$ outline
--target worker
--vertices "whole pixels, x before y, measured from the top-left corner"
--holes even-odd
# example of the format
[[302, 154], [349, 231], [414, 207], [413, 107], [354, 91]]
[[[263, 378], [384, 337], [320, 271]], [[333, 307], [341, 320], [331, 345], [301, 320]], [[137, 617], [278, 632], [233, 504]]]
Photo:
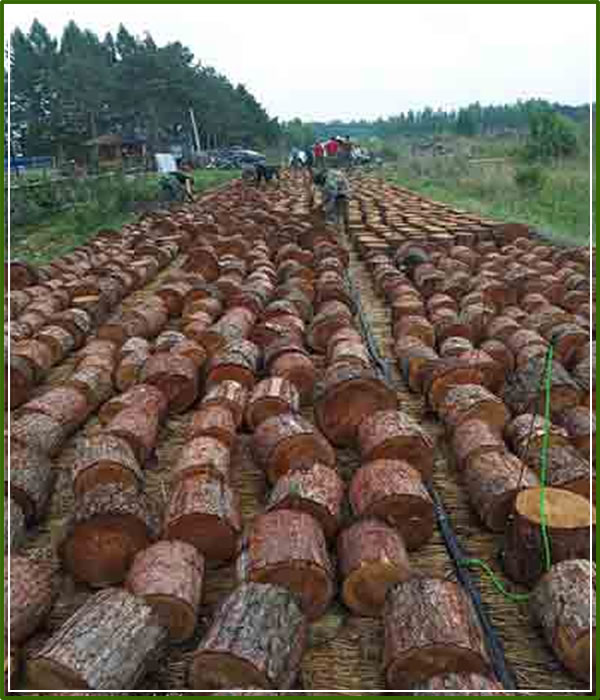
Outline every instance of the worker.
[[314, 159], [314, 164], [316, 169], [321, 170], [324, 166], [324, 148], [322, 143], [316, 142], [313, 146], [312, 150]]
[[327, 160], [327, 165], [332, 166], [337, 164], [337, 159], [339, 148], [339, 143], [333, 135], [324, 145], [325, 153]]
[[351, 193], [349, 182], [345, 174], [337, 169], [329, 169], [316, 172], [313, 177], [313, 183], [321, 189], [323, 211], [326, 223], [337, 225], [343, 224], [346, 230], [348, 226], [348, 204]]
[[185, 201], [194, 202], [193, 189], [193, 177], [181, 170], [175, 170], [166, 174], [162, 177], [160, 182], [162, 187], [168, 194], [170, 198]]
[[352, 143], [348, 134], [342, 139], [340, 139], [339, 146], [339, 150], [338, 157], [340, 166], [348, 169], [351, 165]]
[[260, 185], [263, 179], [267, 185], [272, 180], [276, 180], [279, 185], [280, 178], [280, 170], [279, 166], [268, 165], [262, 162], [260, 162], [255, 165], [256, 177], [256, 181], [257, 185]]

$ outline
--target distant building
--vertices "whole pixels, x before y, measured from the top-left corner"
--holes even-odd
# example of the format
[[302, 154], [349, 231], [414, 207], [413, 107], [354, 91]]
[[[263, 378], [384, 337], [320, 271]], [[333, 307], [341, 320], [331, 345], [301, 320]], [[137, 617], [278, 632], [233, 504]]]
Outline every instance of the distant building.
[[84, 145], [90, 149], [94, 148], [98, 148], [98, 159], [100, 164], [104, 166], [113, 165], [116, 167], [123, 167], [128, 160], [145, 159], [147, 153], [146, 144], [146, 139], [140, 136], [134, 136], [128, 137], [117, 134], [104, 134], [85, 142]]

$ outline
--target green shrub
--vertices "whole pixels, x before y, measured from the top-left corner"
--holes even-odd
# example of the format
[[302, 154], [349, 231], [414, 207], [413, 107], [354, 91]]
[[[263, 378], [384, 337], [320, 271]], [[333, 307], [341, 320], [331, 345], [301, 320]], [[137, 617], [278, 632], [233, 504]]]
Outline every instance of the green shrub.
[[525, 193], [530, 192], [539, 192], [544, 185], [547, 179], [546, 173], [544, 171], [540, 166], [533, 165], [517, 168], [514, 177], [515, 183], [520, 190]]
[[577, 126], [571, 119], [548, 109], [538, 109], [531, 112], [529, 116], [529, 134], [524, 151], [526, 161], [545, 160], [576, 155], [578, 149], [577, 134]]

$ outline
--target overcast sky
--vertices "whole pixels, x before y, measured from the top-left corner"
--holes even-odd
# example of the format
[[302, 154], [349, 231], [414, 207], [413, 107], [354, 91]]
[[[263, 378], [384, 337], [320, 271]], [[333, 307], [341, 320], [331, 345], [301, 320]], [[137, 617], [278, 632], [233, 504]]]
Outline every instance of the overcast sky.
[[477, 100], [485, 104], [537, 97], [576, 105], [595, 98], [595, 5], [343, 5], [151, 5], [67, 5], [4, 4], [6, 34], [17, 26], [27, 30], [35, 16], [56, 36], [70, 19], [100, 34], [116, 30], [120, 21], [135, 35], [149, 31], [159, 45], [176, 39], [191, 48], [197, 58], [226, 75], [234, 83], [244, 83], [274, 117], [319, 120], [385, 117], [412, 108], [461, 106]]

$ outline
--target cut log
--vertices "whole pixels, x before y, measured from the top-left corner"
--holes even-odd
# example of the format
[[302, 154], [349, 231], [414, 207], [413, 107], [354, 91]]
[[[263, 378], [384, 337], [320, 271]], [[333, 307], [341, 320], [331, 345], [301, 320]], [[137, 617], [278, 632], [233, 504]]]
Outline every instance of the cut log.
[[113, 392], [113, 385], [111, 372], [100, 366], [80, 366], [64, 383], [64, 387], [68, 387], [78, 390], [84, 397], [91, 413], [93, 412], [110, 398]]
[[127, 408], [136, 407], [141, 410], [145, 410], [153, 414], [158, 413], [159, 420], [162, 421], [166, 415], [167, 407], [167, 401], [163, 392], [158, 388], [152, 385], [142, 383], [133, 387], [126, 392], [113, 398], [104, 404], [100, 410], [98, 416], [102, 425], [107, 425], [119, 413]]
[[164, 331], [155, 339], [153, 348], [155, 352], [167, 352], [171, 350], [180, 343], [186, 340], [186, 336], [182, 332], [171, 330]]
[[86, 439], [79, 447], [73, 466], [72, 478], [74, 494], [78, 497], [100, 485], [110, 483], [120, 484], [125, 488], [129, 488], [140, 491], [143, 484], [143, 475], [138, 461], [129, 443], [124, 439], [116, 435], [102, 433]]
[[[51, 497], [54, 483], [54, 475], [50, 460], [46, 454], [34, 448], [23, 446], [11, 440], [9, 460], [6, 460], [5, 474], [5, 493], [9, 492], [11, 497], [20, 505], [28, 525], [41, 520]], [[8, 475], [10, 483], [6, 479]]]
[[114, 384], [119, 391], [123, 392], [130, 388], [139, 382], [145, 365], [150, 356], [149, 348], [144, 350], [137, 350], [126, 353], [119, 362], [114, 371]]
[[401, 460], [407, 462], [419, 471], [421, 478], [428, 482], [431, 478], [433, 470], [434, 442], [429, 435], [408, 414], [395, 410], [374, 411], [363, 419], [358, 428], [358, 443], [363, 461], [384, 460]]
[[473, 350], [473, 345], [468, 338], [451, 336], [444, 340], [440, 347], [440, 357], [459, 357], [465, 352]]
[[51, 418], [61, 425], [65, 435], [69, 435], [87, 419], [89, 411], [84, 395], [72, 387], [56, 386], [35, 399], [30, 400], [22, 407], [23, 413], [41, 413]]
[[514, 371], [515, 365], [515, 359], [513, 354], [503, 342], [498, 340], [491, 339], [485, 341], [480, 345], [480, 349], [485, 352], [497, 362], [504, 370], [504, 374], [505, 376]]
[[214, 405], [221, 406], [230, 410], [234, 418], [236, 427], [240, 427], [246, 406], [248, 393], [245, 387], [237, 382], [227, 380], [208, 388], [207, 392], [202, 401], [202, 407], [208, 407]]
[[190, 669], [190, 687], [198, 689], [236, 689], [252, 687], [271, 689], [292, 687], [298, 671], [306, 643], [307, 632], [305, 618], [293, 595], [281, 586], [253, 583], [246, 583], [239, 586], [224, 601], [216, 614], [213, 622], [193, 656]]
[[343, 328], [352, 325], [352, 316], [350, 311], [347, 306], [338, 302], [337, 306], [328, 311], [321, 311], [314, 316], [308, 329], [307, 334], [307, 339], [308, 343], [312, 349], [319, 353], [325, 354], [329, 340], [332, 336]]
[[397, 583], [409, 579], [412, 573], [403, 538], [398, 531], [375, 519], [365, 519], [355, 523], [339, 535], [337, 545], [338, 559], [343, 582], [342, 589], [342, 596], [345, 603], [355, 614], [378, 618], [381, 614], [387, 593]]
[[233, 414], [230, 409], [225, 406], [214, 403], [207, 405], [202, 405], [199, 409], [194, 412], [188, 431], [188, 439], [203, 437], [213, 438], [221, 442], [226, 448], [231, 449], [236, 435], [236, 426]]
[[206, 352], [200, 344], [190, 339], [186, 339], [178, 343], [171, 349], [171, 353], [190, 358], [198, 370], [202, 368], [206, 362], [207, 358]]
[[17, 501], [10, 497], [5, 499], [4, 506], [4, 554], [15, 553], [21, 546], [25, 540], [26, 536], [25, 516], [21, 507]]
[[[544, 551], [541, 528], [541, 488], [531, 488], [520, 492], [515, 499], [512, 518], [506, 531], [504, 558], [504, 569], [512, 580], [526, 584], [534, 584], [544, 572]], [[588, 500], [572, 492], [555, 488], [545, 488], [545, 517], [550, 545], [550, 554], [552, 563], [558, 563], [565, 560], [589, 557], [590, 547], [590, 531], [595, 532], [595, 508]]]
[[293, 352], [283, 352], [273, 359], [269, 366], [269, 372], [272, 377], [280, 377], [287, 380], [295, 386], [300, 396], [300, 400], [302, 404], [307, 404], [312, 400], [316, 379], [316, 370], [312, 359], [303, 352], [291, 351]]
[[453, 582], [430, 578], [413, 578], [396, 586], [389, 592], [383, 613], [385, 635], [384, 646], [384, 666], [388, 688], [401, 690], [416, 682], [421, 682], [443, 673], [468, 673], [487, 674], [489, 667], [482, 634], [467, 596], [461, 587]]
[[54, 419], [42, 413], [25, 413], [17, 419], [11, 422], [11, 440], [24, 446], [39, 451], [48, 456], [55, 456], [60, 450], [67, 436], [64, 427]]
[[[550, 447], [548, 450], [546, 483], [550, 486], [578, 494], [595, 503], [595, 468], [577, 452], [575, 448], [570, 446], [562, 446]], [[542, 449], [536, 451], [530, 451], [525, 460], [537, 473], [541, 473], [542, 463]]]
[[492, 678], [493, 677], [474, 673], [446, 673], [442, 675], [437, 675], [430, 678], [411, 687], [415, 695], [427, 694], [436, 695], [443, 693], [442, 697], [446, 697], [452, 691], [460, 691], [460, 698], [464, 695], [507, 695], [511, 694], [507, 692], [502, 692], [503, 686]]
[[309, 421], [298, 415], [289, 413], [275, 416], [261, 423], [256, 430], [253, 437], [253, 446], [255, 455], [272, 484], [291, 469], [311, 465], [316, 461], [332, 467], [335, 463], [335, 454], [330, 444], [320, 432]]
[[590, 655], [595, 662], [595, 564], [583, 559], [558, 562], [542, 577], [533, 591], [530, 608], [533, 620], [542, 628], [546, 640], [565, 667], [578, 678], [587, 683], [590, 681]]
[[52, 358], [52, 366], [63, 360], [75, 347], [75, 341], [72, 335], [61, 326], [51, 325], [47, 325], [36, 334], [36, 339], [46, 344], [50, 351]]
[[186, 357], [169, 352], [167, 353], [157, 353], [150, 357], [146, 363], [141, 377], [143, 382], [158, 387], [167, 399], [169, 413], [181, 413], [190, 407], [198, 397], [199, 385], [198, 371], [193, 361]]
[[458, 425], [454, 431], [451, 442], [457, 466], [460, 470], [464, 470], [472, 460], [483, 454], [505, 451], [505, 444], [499, 431], [487, 423], [477, 419], [468, 419]]
[[252, 432], [265, 420], [281, 414], [298, 412], [300, 400], [299, 394], [295, 386], [289, 381], [280, 377], [270, 377], [258, 383], [254, 389], [248, 403], [246, 410], [246, 423]]
[[317, 423], [324, 434], [334, 445], [340, 447], [354, 444], [357, 438], [358, 427], [364, 418], [378, 411], [395, 409], [397, 404], [396, 394], [371, 371], [347, 365], [334, 365], [327, 370], [322, 387], [315, 399], [315, 415]]
[[210, 562], [221, 562], [230, 560], [235, 554], [238, 536], [241, 529], [241, 518], [237, 494], [223, 480], [205, 477], [197, 478], [193, 476], [191, 478], [181, 479], [176, 482], [170, 495], [164, 519], [164, 538], [180, 540], [191, 544]]
[[228, 483], [230, 479], [230, 448], [226, 446], [217, 438], [205, 436], [200, 436], [186, 442], [175, 464], [172, 475], [175, 481], [192, 477], [197, 478], [206, 476], [221, 479]]
[[161, 624], [167, 629], [170, 640], [176, 642], [188, 639], [192, 636], [196, 627], [201, 596], [204, 571], [204, 559], [191, 544], [174, 540], [158, 542], [136, 554], [124, 586], [135, 595], [143, 597], [156, 613]]
[[159, 623], [152, 608], [143, 600], [122, 589], [112, 588], [96, 593], [83, 604], [27, 663], [26, 675], [29, 687], [37, 689], [82, 689], [105, 690], [134, 689], [161, 649], [165, 636], [165, 630]]
[[333, 567], [328, 555], [325, 537], [318, 521], [306, 512], [281, 509], [257, 516], [253, 519], [243, 540], [236, 565], [238, 580], [273, 584], [285, 587], [295, 594], [305, 615], [311, 620], [320, 617], [330, 604], [335, 590]]
[[60, 552], [65, 568], [78, 579], [94, 587], [101, 587], [115, 584], [123, 581], [136, 552], [148, 546], [150, 538], [154, 535], [156, 525], [151, 505], [146, 497], [141, 496], [137, 488], [126, 487], [118, 483], [102, 483], [83, 493], [76, 499], [73, 521], [69, 525], [64, 539], [60, 544]]
[[554, 346], [554, 355], [563, 365], [568, 366], [571, 364], [573, 358], [577, 355], [578, 351], [588, 344], [590, 339], [589, 334], [580, 326], [574, 323], [562, 323], [552, 327], [550, 331], [547, 335], [548, 339]]
[[433, 369], [440, 359], [434, 349], [422, 343], [420, 339], [407, 336], [397, 340], [394, 345], [394, 353], [405, 380], [413, 392], [420, 393], [423, 391], [423, 385], [426, 377]]
[[441, 405], [445, 400], [448, 392], [462, 385], [483, 385], [483, 372], [478, 367], [474, 367], [458, 358], [446, 358], [432, 366], [431, 370], [425, 377], [423, 382], [424, 392], [428, 396], [429, 403], [433, 410], [438, 411]]
[[8, 602], [9, 593], [8, 586], [10, 580], [10, 636], [12, 644], [19, 644], [32, 635], [41, 624], [49, 612], [59, 590], [59, 578], [56, 571], [56, 567], [50, 562], [31, 559], [20, 555], [10, 555], [10, 579], [9, 574], [8, 559], [5, 555], [4, 584], [5, 606]]
[[485, 333], [487, 338], [497, 340], [502, 342], [508, 346], [509, 341], [513, 334], [521, 329], [520, 325], [516, 320], [509, 316], [501, 315], [490, 320], [486, 328], [486, 332]]
[[596, 453], [595, 432], [595, 413], [591, 413], [586, 407], [579, 406], [567, 410], [557, 418], [567, 431], [571, 442], [582, 455], [588, 459]]
[[[526, 460], [535, 455], [541, 450], [545, 432], [545, 420], [543, 415], [528, 413], [524, 413], [513, 419], [506, 427], [505, 433], [508, 441], [515, 453], [522, 459]], [[566, 430], [553, 423], [549, 423], [548, 442], [549, 447], [565, 447], [570, 445]]]
[[240, 340], [229, 345], [223, 350], [213, 355], [208, 368], [206, 379], [207, 387], [224, 381], [236, 381], [251, 391], [255, 384], [260, 355], [260, 350], [258, 346], [248, 340]]
[[482, 382], [484, 386], [494, 393], [500, 394], [504, 385], [505, 379], [505, 372], [503, 367], [484, 351], [480, 349], [474, 349], [458, 355], [460, 360], [469, 364], [473, 367], [481, 370], [482, 374]]
[[464, 479], [468, 492], [470, 502], [484, 524], [491, 530], [497, 532], [503, 532], [507, 525], [517, 493], [522, 489], [533, 488], [539, 486], [539, 480], [533, 471], [516, 457], [508, 453], [499, 451], [476, 454], [467, 464], [464, 473]]
[[434, 514], [432, 500], [423, 484], [420, 472], [408, 462], [400, 460], [379, 459], [365, 464], [354, 475], [349, 490], [349, 498], [354, 514], [359, 517], [374, 517], [384, 521], [400, 532], [408, 550], [417, 549], [430, 539], [433, 534], [434, 524]]
[[160, 297], [171, 316], [179, 316], [182, 312], [186, 295], [193, 289], [193, 285], [183, 280], [181, 281], [174, 281], [163, 285], [155, 292], [156, 296]]
[[270, 494], [267, 509], [272, 510], [285, 509], [305, 512], [309, 514], [319, 522], [326, 538], [330, 540], [335, 536], [340, 524], [341, 507], [344, 494], [344, 484], [334, 468], [316, 462], [307, 468], [293, 469], [278, 479]]
[[105, 429], [104, 434], [118, 437], [124, 439], [132, 449], [140, 466], [145, 463], [154, 450], [157, 438], [159, 421], [158, 410], [152, 411], [142, 407], [130, 406], [117, 413], [107, 425]]
[[34, 379], [35, 383], [41, 382], [53, 364], [52, 354], [47, 344], [33, 338], [13, 344], [11, 348], [11, 357], [21, 357], [28, 361], [33, 368], [34, 372]]
[[438, 410], [440, 418], [450, 429], [454, 430], [465, 421], [476, 419], [485, 423], [492, 429], [501, 434], [510, 416], [506, 407], [500, 399], [480, 384], [464, 383], [449, 389], [438, 405]]
[[[11, 354], [10, 359], [9, 366], [5, 366], [5, 392], [10, 385], [10, 408], [12, 409], [17, 407], [24, 403], [29, 397], [36, 380], [35, 365], [27, 358]], [[5, 347], [9, 344], [5, 342]]]
[[435, 329], [425, 316], [402, 316], [393, 326], [393, 335], [395, 340], [407, 336], [419, 338], [425, 345], [433, 348], [435, 345]]

